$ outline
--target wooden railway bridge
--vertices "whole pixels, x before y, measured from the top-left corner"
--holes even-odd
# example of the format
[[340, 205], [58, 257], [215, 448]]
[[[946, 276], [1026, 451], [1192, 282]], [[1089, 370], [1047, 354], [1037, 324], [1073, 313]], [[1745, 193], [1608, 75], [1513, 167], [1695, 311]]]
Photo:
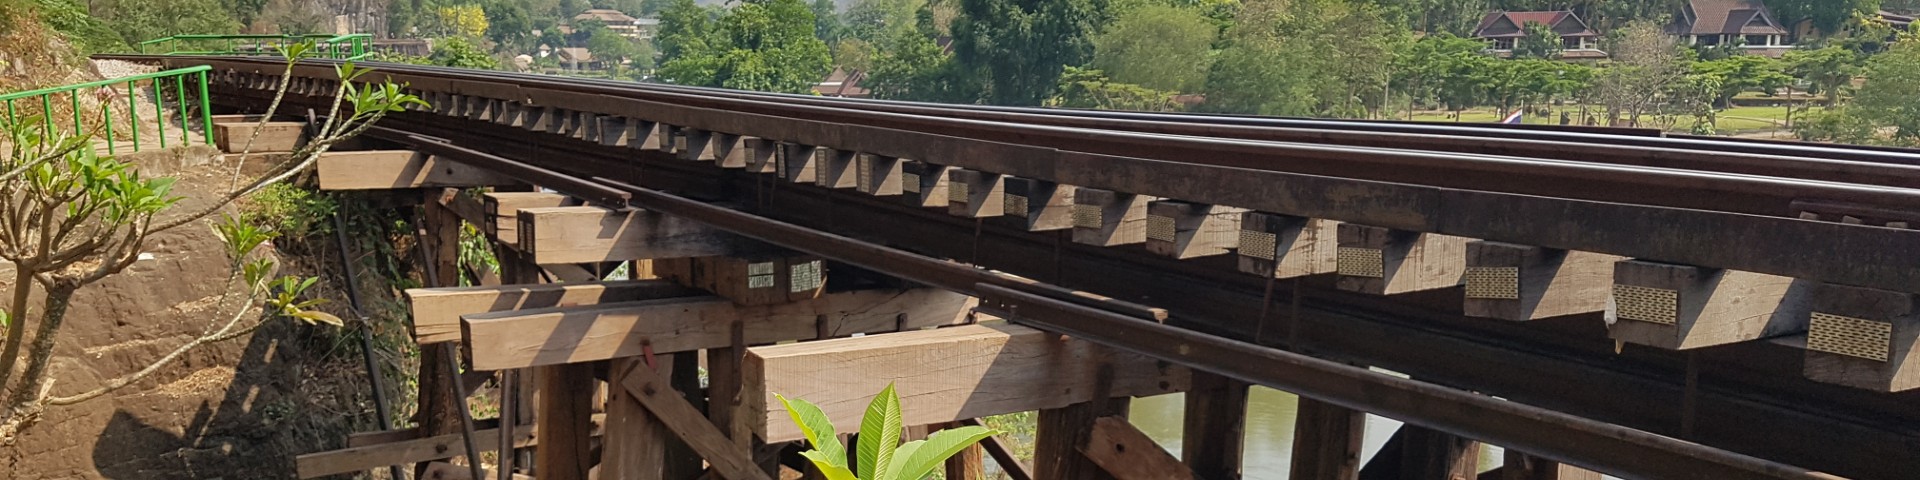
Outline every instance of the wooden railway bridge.
[[[389, 116], [355, 152], [330, 153], [318, 163], [321, 189], [420, 191], [439, 286], [452, 284], [458, 225], [471, 222], [499, 247], [505, 271], [497, 285], [408, 291], [428, 377], [453, 384], [422, 393], [427, 422], [417, 429], [355, 435], [347, 449], [301, 457], [303, 477], [500, 451], [506, 469], [547, 479], [765, 479], [794, 466], [798, 435], [772, 393], [810, 399], [851, 432], [868, 397], [890, 382], [899, 387], [911, 434], [1001, 413], [1038, 410], [1035, 461], [1022, 466], [990, 441], [987, 450], [1017, 479], [1237, 479], [1245, 452], [1240, 443], [1250, 384], [1300, 395], [1291, 470], [1293, 479], [1474, 479], [1480, 443], [1508, 447], [1505, 466], [1478, 478], [1782, 479], [1920, 477], [1920, 230], [1920, 154], [1893, 150], [1666, 136], [1639, 130], [1508, 128], [1040, 110], [841, 100], [380, 64], [377, 76], [405, 83], [433, 107]], [[212, 65], [215, 105], [257, 113], [278, 83], [278, 60], [210, 57], [131, 57], [170, 66]], [[1127, 423], [1125, 398], [1185, 391], [1183, 455], [1170, 455]], [[455, 395], [496, 371], [511, 386], [499, 421], [473, 422]], [[328, 63], [296, 67], [290, 103], [321, 110], [335, 83]], [[1358, 462], [1364, 412], [1406, 422], [1370, 463]], [[983, 454], [974, 450], [949, 462], [947, 478], [977, 478]], [[631, 279], [603, 280], [609, 267], [625, 263]]]

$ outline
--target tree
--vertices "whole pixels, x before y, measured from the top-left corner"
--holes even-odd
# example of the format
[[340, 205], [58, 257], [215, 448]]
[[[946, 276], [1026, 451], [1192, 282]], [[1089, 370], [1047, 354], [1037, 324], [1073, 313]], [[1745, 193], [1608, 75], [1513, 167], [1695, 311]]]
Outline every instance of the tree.
[[[72, 298], [79, 289], [125, 270], [138, 260], [149, 238], [158, 233], [199, 222], [240, 198], [304, 172], [333, 145], [364, 132], [387, 114], [421, 102], [392, 83], [355, 85], [367, 71], [346, 63], [336, 68], [340, 81], [333, 95], [347, 107], [316, 126], [312, 139], [263, 175], [244, 183], [236, 170], [231, 191], [208, 206], [171, 218], [161, 217], [178, 199], [169, 193], [174, 179], [143, 177], [133, 165], [96, 154], [91, 133], [70, 136], [65, 129], [42, 129], [43, 117], [3, 121], [11, 139], [9, 154], [0, 164], [0, 216], [16, 220], [0, 230], [0, 257], [14, 263], [13, 296], [0, 318], [6, 332], [0, 352], [0, 390], [5, 402], [0, 412], [0, 445], [11, 444], [18, 434], [35, 423], [47, 407], [79, 404], [133, 384], [199, 346], [243, 336], [277, 317], [295, 318], [312, 323], [342, 324], [335, 316], [308, 309], [322, 300], [301, 299], [317, 278], [274, 277], [274, 261], [254, 254], [273, 234], [229, 217], [213, 227], [226, 243], [233, 271], [226, 282], [230, 290], [213, 305], [219, 315], [202, 334], [140, 370], [79, 393], [56, 394], [57, 383], [48, 367]], [[294, 61], [288, 61], [274, 101], [260, 121], [272, 118], [291, 82]], [[312, 49], [310, 43], [285, 49], [285, 57], [296, 60]], [[45, 300], [37, 313], [29, 308], [36, 289]], [[250, 153], [254, 138], [247, 139], [240, 156]]]
[[532, 18], [523, 6], [511, 3], [503, 3], [486, 8], [485, 16], [488, 26], [486, 36], [502, 49], [512, 49], [533, 50], [528, 42], [534, 39], [531, 34], [535, 29]]
[[1481, 53], [1487, 46], [1483, 41], [1458, 37], [1447, 32], [1420, 38], [1393, 58], [1393, 87], [1409, 96], [1409, 116], [1414, 107], [1413, 103], [1430, 99], [1437, 100], [1448, 106], [1463, 108], [1479, 99], [1478, 84], [1472, 80], [1471, 73], [1482, 69], [1493, 58]]
[[1283, 48], [1275, 40], [1254, 38], [1240, 40], [1222, 50], [1211, 66], [1205, 90], [1207, 99], [1202, 109], [1207, 111], [1285, 116], [1311, 116], [1319, 113], [1319, 102], [1315, 92], [1318, 75], [1312, 65], [1319, 60], [1295, 49]]
[[1836, 33], [1855, 15], [1871, 15], [1881, 7], [1881, 0], [1765, 0], [1765, 4], [1777, 18], [1783, 22], [1792, 23], [1802, 19], [1811, 20], [1813, 27], [1825, 32]]
[[901, 33], [915, 30], [917, 25], [916, 13], [928, 4], [926, 0], [858, 0], [852, 4], [838, 20], [839, 31], [834, 38], [855, 38], [871, 43], [883, 42]]
[[486, 13], [477, 5], [462, 5], [444, 6], [435, 10], [435, 18], [440, 30], [443, 35], [463, 36], [474, 38], [481, 38], [485, 36], [489, 25]]
[[1174, 100], [1178, 92], [1152, 89], [1140, 85], [1115, 82], [1098, 70], [1067, 67], [1061, 79], [1060, 95], [1048, 101], [1047, 106], [1109, 110], [1148, 111], [1178, 111], [1182, 106]]
[[958, 0], [961, 14], [952, 24], [954, 58], [966, 69], [978, 72], [986, 80], [985, 99], [991, 105], [1037, 105], [1054, 94], [1059, 86], [1058, 80], [1065, 66], [1083, 64], [1090, 58], [1092, 51], [1091, 36], [1105, 21], [1106, 0], [1053, 0], [1037, 2], [1018, 0]]
[[1659, 24], [1649, 21], [1637, 21], [1614, 33], [1606, 48], [1611, 57], [1596, 74], [1594, 82], [1594, 98], [1604, 106], [1607, 112], [1609, 125], [1616, 125], [1624, 117], [1628, 125], [1635, 125], [1642, 114], [1650, 113], [1670, 87], [1682, 81], [1690, 72], [1687, 59], [1672, 37], [1666, 35]]
[[491, 70], [499, 68], [497, 61], [486, 52], [464, 37], [448, 37], [437, 40], [431, 54], [428, 58], [430, 63], [436, 65], [466, 68]]
[[1920, 36], [1905, 35], [1887, 51], [1868, 60], [1863, 74], [1865, 80], [1854, 95], [1850, 110], [1876, 127], [1891, 130], [1890, 144], [1905, 146], [1920, 146], [1920, 103], [1913, 100], [1920, 97]]
[[114, 0], [104, 4], [94, 12], [100, 17], [129, 44], [172, 35], [238, 31], [242, 26], [222, 10], [220, 4], [214, 0]]
[[1512, 57], [1517, 59], [1526, 58], [1555, 59], [1559, 58], [1564, 49], [1561, 36], [1548, 25], [1538, 22], [1527, 22], [1523, 27], [1524, 37], [1518, 38], [1512, 51]]
[[1093, 40], [1095, 48], [1091, 67], [1106, 72], [1115, 82], [1135, 84], [1152, 89], [1185, 92], [1199, 91], [1205, 84], [1211, 46], [1216, 36], [1217, 29], [1208, 19], [1189, 9], [1154, 5], [1135, 9], [1124, 14]]
[[660, 28], [656, 35], [656, 41], [663, 63], [670, 63], [675, 60], [695, 54], [705, 54], [711, 48], [708, 44], [714, 28], [714, 11], [698, 5], [692, 0], [671, 0], [670, 4], [660, 12]]
[[1692, 74], [1714, 78], [1711, 101], [1715, 108], [1726, 108], [1734, 96], [1741, 92], [1752, 90], [1757, 90], [1769, 93], [1790, 83], [1794, 79], [1784, 73], [1781, 62], [1770, 58], [1754, 55], [1739, 55], [1718, 60], [1698, 62], [1693, 65]]
[[[1406, 30], [1387, 20], [1384, 10], [1370, 3], [1338, 0], [1265, 0], [1246, 3], [1208, 78], [1206, 110], [1242, 113], [1349, 116], [1356, 117], [1371, 113], [1385, 104], [1395, 55], [1412, 43]], [[1280, 66], [1256, 65], [1241, 62], [1285, 62]]]
[[842, 34], [842, 30], [839, 17], [836, 13], [834, 0], [815, 0], [811, 6], [815, 19], [815, 35], [823, 41], [831, 44], [839, 40]]
[[1832, 107], [1838, 102], [1840, 91], [1850, 85], [1859, 68], [1860, 56], [1854, 52], [1839, 46], [1831, 46], [1815, 50], [1794, 50], [1786, 53], [1781, 60], [1785, 63], [1785, 73], [1808, 83], [1812, 93], [1824, 95], [1826, 105]]
[[[664, 62], [658, 74], [661, 78], [674, 83], [750, 90], [795, 93], [806, 93], [830, 71], [832, 59], [824, 42], [814, 36], [814, 22], [808, 5], [799, 0], [757, 0], [731, 8], [714, 21], [712, 32], [701, 42], [691, 38], [676, 38], [672, 41], [678, 53]], [[674, 35], [691, 34], [693, 30], [677, 29]]]
[[899, 33], [872, 57], [872, 68], [865, 83], [875, 98], [953, 103], [972, 103], [981, 97], [980, 86], [983, 83], [972, 77], [972, 72], [965, 70], [929, 36], [912, 31]]

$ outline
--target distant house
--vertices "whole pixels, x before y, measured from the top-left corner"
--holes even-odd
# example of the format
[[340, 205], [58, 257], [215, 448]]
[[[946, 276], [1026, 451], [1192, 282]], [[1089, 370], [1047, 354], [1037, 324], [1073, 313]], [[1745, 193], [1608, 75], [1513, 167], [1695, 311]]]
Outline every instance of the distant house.
[[658, 28], [659, 20], [650, 18], [635, 18], [617, 10], [607, 9], [589, 9], [572, 18], [576, 21], [591, 20], [600, 22], [605, 25], [611, 30], [625, 37], [637, 39], [650, 39]]
[[565, 47], [556, 49], [555, 54], [560, 62], [567, 66], [569, 70], [595, 69], [595, 70], [604, 68], [603, 61], [595, 58], [588, 49], [577, 47]]
[[1494, 54], [1501, 57], [1510, 57], [1517, 42], [1526, 36], [1525, 25], [1532, 23], [1544, 24], [1561, 37], [1563, 59], [1575, 60], [1607, 58], [1607, 54], [1598, 49], [1598, 41], [1602, 35], [1592, 29], [1573, 12], [1564, 11], [1535, 11], [1519, 12], [1497, 11], [1487, 14], [1474, 30], [1472, 37], [1488, 41]]
[[812, 89], [822, 96], [854, 98], [867, 98], [871, 95], [871, 91], [861, 85], [867, 75], [864, 71], [856, 69], [850, 70], [836, 67], [830, 74]]
[[1697, 46], [1711, 46], [1737, 43], [1749, 53], [1773, 57], [1777, 57], [1792, 49], [1786, 27], [1758, 0], [1690, 0], [1670, 28], [1670, 32], [1689, 44]]

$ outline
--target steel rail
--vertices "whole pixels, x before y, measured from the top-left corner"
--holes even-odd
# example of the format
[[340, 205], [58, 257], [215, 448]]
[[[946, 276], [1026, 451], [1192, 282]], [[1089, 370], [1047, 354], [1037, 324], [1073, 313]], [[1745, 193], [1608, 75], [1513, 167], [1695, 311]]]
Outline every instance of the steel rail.
[[[1813, 199], [1882, 206], [1920, 205], [1920, 190], [1800, 179], [1572, 161], [1254, 141], [1017, 124], [782, 104], [753, 100], [730, 100], [725, 109], [689, 107], [712, 99], [680, 93], [650, 93], [654, 100], [623, 99], [665, 123], [693, 124], [686, 115], [707, 115], [714, 125], [737, 125], [736, 131], [708, 127], [713, 130], [792, 142], [793, 130], [818, 130], [850, 125], [916, 126], [908, 130], [967, 138], [970, 131], [1019, 136], [1024, 142], [1045, 148], [1155, 158], [1199, 164], [1415, 184], [1464, 189], [1781, 216], [1797, 216], [1790, 208], [1792, 200]], [[522, 81], [515, 86], [605, 95], [611, 102], [632, 91], [585, 87], [559, 78]], [[390, 76], [423, 75], [415, 70], [401, 69], [383, 72]], [[939, 164], [941, 158], [918, 158]], [[781, 116], [766, 116], [768, 111], [781, 112]], [[620, 108], [616, 101], [607, 110]]]

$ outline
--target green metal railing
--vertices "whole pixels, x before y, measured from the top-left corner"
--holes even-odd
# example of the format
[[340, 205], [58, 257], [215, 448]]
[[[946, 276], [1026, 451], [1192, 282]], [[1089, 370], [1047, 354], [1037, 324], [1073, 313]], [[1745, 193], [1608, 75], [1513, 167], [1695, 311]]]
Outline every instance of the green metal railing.
[[143, 81], [150, 85], [152, 105], [156, 114], [155, 135], [163, 149], [167, 146], [168, 137], [166, 125], [170, 119], [165, 111], [167, 101], [166, 88], [168, 83], [172, 83], [180, 124], [179, 144], [184, 145], [191, 143], [189, 98], [196, 95], [202, 141], [211, 145], [213, 132], [207, 82], [210, 66], [203, 65], [118, 78], [0, 95], [0, 101], [4, 101], [8, 121], [14, 126], [18, 123], [23, 110], [38, 106], [43, 117], [41, 124], [44, 134], [52, 134], [52, 128], [64, 128], [59, 122], [55, 108], [56, 97], [65, 94], [71, 107], [72, 128], [76, 136], [87, 130], [81, 95], [86, 94], [97, 96], [100, 102], [101, 117], [100, 126], [110, 154], [117, 154], [117, 140], [113, 117], [120, 86], [124, 85], [128, 127], [133, 151], [140, 151], [141, 123], [138, 89]]
[[316, 48], [319, 57], [345, 60], [360, 60], [369, 55], [373, 38], [371, 34], [349, 34], [343, 35], [317, 34], [301, 35], [255, 34], [209, 35], [177, 35], [140, 42], [137, 46], [140, 52], [170, 55], [235, 55], [264, 56], [279, 55], [281, 48], [303, 42], [313, 42]]

